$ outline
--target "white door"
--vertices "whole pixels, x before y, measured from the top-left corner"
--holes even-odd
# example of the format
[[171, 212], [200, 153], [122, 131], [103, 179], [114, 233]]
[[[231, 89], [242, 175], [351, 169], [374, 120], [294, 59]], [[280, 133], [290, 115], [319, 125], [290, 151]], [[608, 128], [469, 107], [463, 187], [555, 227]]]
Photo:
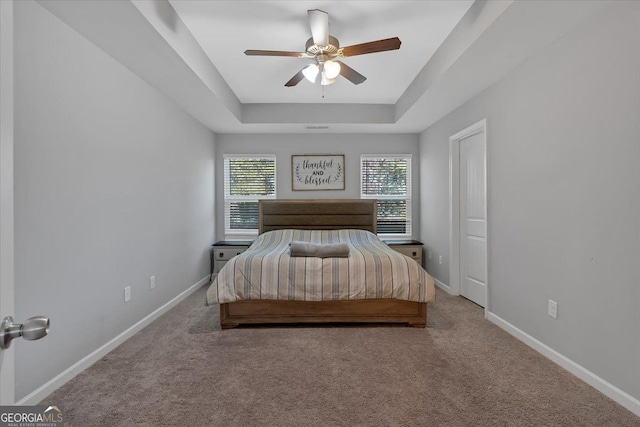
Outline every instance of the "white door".
[[[0, 0], [0, 150], [0, 197], [1, 201], [0, 210], [0, 321], [6, 316], [13, 315], [13, 290], [14, 286], [13, 267], [13, 101], [13, 2]], [[0, 350], [0, 405], [14, 405], [14, 358], [13, 347], [6, 350]]]
[[460, 203], [460, 294], [483, 307], [486, 303], [487, 262], [486, 221], [485, 138], [483, 130], [470, 136], [460, 140]]

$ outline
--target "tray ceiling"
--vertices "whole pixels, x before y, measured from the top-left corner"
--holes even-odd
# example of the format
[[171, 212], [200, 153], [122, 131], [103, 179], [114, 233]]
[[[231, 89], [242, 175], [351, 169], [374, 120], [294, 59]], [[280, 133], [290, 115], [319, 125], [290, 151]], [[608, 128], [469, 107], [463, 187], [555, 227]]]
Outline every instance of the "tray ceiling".
[[[235, 94], [242, 103], [317, 103], [321, 102], [342, 103], [394, 104], [471, 6], [472, 0], [444, 1], [231, 1], [172, 0], [169, 2]], [[339, 39], [341, 46], [345, 46], [397, 36], [403, 42], [399, 50], [357, 56], [343, 59], [345, 63], [367, 77], [364, 83], [356, 86], [340, 76], [333, 85], [323, 87], [317, 82], [313, 84], [305, 80], [293, 88], [284, 87], [284, 83], [305, 66], [313, 62], [308, 59], [281, 57], [250, 57], [243, 54], [246, 49], [280, 50], [303, 52], [306, 40], [311, 36], [307, 15], [307, 9], [320, 9], [329, 13], [330, 33]]]

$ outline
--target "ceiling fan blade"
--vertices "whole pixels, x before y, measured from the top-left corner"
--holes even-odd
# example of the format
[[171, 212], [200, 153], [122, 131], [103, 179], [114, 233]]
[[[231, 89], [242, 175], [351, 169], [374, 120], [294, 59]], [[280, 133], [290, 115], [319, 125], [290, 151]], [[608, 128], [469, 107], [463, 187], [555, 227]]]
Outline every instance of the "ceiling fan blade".
[[340, 55], [344, 57], [373, 53], [392, 50], [396, 50], [400, 48], [401, 42], [397, 36], [392, 38], [386, 39], [344, 47], [340, 51]]
[[313, 40], [315, 45], [322, 46], [329, 46], [329, 17], [328, 13], [318, 9], [308, 10], [308, 14], [311, 31]]
[[366, 79], [366, 77], [356, 71], [352, 68], [340, 61], [334, 61], [340, 64], [340, 74], [347, 79], [353, 83], [357, 85], [363, 83]]
[[245, 50], [245, 55], [252, 56], [274, 56], [295, 57], [303, 57], [303, 53], [286, 51], [261, 50]]
[[286, 87], [292, 87], [298, 84], [304, 77], [303, 71], [301, 70], [296, 74], [286, 83], [285, 84]]

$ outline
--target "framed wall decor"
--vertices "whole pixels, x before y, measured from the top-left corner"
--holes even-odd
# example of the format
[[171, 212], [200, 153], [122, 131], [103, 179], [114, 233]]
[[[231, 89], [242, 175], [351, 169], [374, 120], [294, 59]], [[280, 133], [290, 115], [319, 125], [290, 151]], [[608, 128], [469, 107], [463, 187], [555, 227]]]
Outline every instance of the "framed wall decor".
[[309, 154], [307, 155], [292, 155], [292, 191], [299, 191], [330, 190], [345, 190], [345, 177], [344, 154], [339, 155], [323, 154]]

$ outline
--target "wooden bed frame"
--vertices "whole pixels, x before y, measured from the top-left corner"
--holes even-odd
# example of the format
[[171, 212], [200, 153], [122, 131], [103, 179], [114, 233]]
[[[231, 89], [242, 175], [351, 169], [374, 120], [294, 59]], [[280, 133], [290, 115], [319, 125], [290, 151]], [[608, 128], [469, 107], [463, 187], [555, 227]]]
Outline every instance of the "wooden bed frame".
[[[220, 304], [220, 320], [223, 330], [247, 324], [320, 323], [388, 323], [405, 324], [415, 327], [426, 327], [427, 304], [416, 302], [391, 299], [332, 301], [298, 301], [246, 300], [229, 303]], [[297, 199], [295, 200], [260, 200], [259, 205], [259, 233], [280, 229], [364, 229], [375, 233], [377, 220], [376, 200], [347, 199], [307, 200]]]

